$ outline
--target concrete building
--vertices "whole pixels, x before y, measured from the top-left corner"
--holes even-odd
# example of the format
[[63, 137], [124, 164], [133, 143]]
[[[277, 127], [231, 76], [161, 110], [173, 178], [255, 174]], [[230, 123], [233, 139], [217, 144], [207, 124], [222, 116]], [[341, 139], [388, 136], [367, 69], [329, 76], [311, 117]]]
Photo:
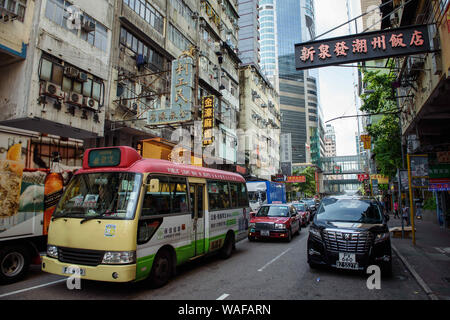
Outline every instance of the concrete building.
[[70, 2], [65, 0], [17, 1], [8, 0], [0, 2], [3, 19], [0, 30], [0, 101], [1, 107], [0, 124], [68, 138], [76, 138], [91, 141], [104, 134], [105, 109], [109, 103], [109, 74], [111, 33], [113, 18], [114, 1], [108, 0], [91, 1], [81, 0]]
[[239, 127], [245, 132], [245, 136], [240, 139], [240, 144], [245, 146], [245, 164], [249, 174], [261, 178], [270, 180], [271, 176], [278, 173], [280, 165], [280, 140], [281, 118], [278, 93], [269, 81], [262, 74], [258, 66], [250, 64], [248, 65], [242, 65], [240, 71], [240, 105], [243, 106], [240, 114]]
[[[184, 128], [191, 136], [188, 143], [192, 149], [195, 135], [194, 121], [201, 121], [201, 99], [206, 96], [215, 96], [214, 127], [217, 133], [215, 138], [214, 149], [211, 155], [218, 162], [236, 164], [237, 120], [239, 109], [239, 84], [238, 65], [240, 60], [237, 54], [238, 32], [238, 22], [237, 0], [217, 0], [160, 0], [149, 2], [141, 0], [118, 0], [114, 15], [113, 50], [111, 60], [111, 77], [113, 85], [111, 92], [111, 102], [106, 123], [107, 137], [101, 142], [105, 145], [123, 144], [136, 147], [140, 140], [157, 136], [178, 143], [173, 134], [175, 128]], [[196, 47], [193, 51], [195, 70], [195, 83], [192, 89], [192, 98], [188, 101], [192, 106], [188, 121], [171, 122], [155, 121], [153, 114], [163, 111], [171, 115], [171, 65], [182, 53]], [[210, 165], [217, 168], [227, 167], [219, 163]]]

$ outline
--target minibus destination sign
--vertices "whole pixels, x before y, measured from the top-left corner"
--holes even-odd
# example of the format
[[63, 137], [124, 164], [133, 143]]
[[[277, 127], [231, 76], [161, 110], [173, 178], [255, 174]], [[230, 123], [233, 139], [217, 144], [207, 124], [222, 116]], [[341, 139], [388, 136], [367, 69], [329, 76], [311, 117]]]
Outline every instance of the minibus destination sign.
[[112, 167], [119, 166], [121, 159], [121, 152], [120, 148], [109, 148], [107, 149], [97, 149], [89, 151], [88, 162], [88, 167]]

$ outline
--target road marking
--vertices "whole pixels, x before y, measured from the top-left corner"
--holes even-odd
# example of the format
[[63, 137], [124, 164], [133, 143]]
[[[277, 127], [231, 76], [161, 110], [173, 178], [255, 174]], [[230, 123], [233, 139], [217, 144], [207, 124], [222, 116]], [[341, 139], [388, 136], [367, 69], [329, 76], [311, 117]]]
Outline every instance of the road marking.
[[0, 299], [1, 298], [12, 295], [28, 291], [51, 285], [65, 281], [67, 281], [67, 279], [62, 279], [52, 282], [36, 286], [28, 288], [15, 291], [0, 295]]
[[446, 252], [442, 249], [438, 247], [435, 247], [435, 249], [441, 253], [445, 254]]
[[224, 300], [225, 299], [230, 295], [225, 293], [223, 294], [218, 298], [215, 300]]
[[262, 271], [269, 265], [274, 262], [278, 259], [283, 255], [292, 249], [292, 248], [293, 247], [289, 248], [276, 257], [270, 261], [265, 265], [261, 268], [256, 271]]

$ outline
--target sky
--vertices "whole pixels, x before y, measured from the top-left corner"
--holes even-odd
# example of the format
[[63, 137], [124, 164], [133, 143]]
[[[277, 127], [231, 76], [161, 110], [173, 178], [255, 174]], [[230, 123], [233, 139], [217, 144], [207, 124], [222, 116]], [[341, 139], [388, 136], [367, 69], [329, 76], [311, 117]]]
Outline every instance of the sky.
[[[324, 116], [324, 122], [342, 116], [354, 115], [358, 112], [355, 103], [357, 97], [355, 92], [357, 83], [356, 78], [356, 68], [344, 67], [324, 67], [319, 69], [319, 83], [320, 101]], [[316, 35], [319, 35], [349, 20], [347, 12], [346, 0], [315, 0]], [[348, 118], [331, 121], [325, 124], [330, 124], [335, 127], [336, 137], [336, 148], [338, 156], [356, 154], [356, 147], [355, 134], [358, 130], [356, 118]], [[349, 27], [348, 24], [319, 38], [320, 39], [332, 38], [349, 34]], [[351, 18], [360, 15], [360, 7], [359, 0], [349, 0], [351, 7]]]

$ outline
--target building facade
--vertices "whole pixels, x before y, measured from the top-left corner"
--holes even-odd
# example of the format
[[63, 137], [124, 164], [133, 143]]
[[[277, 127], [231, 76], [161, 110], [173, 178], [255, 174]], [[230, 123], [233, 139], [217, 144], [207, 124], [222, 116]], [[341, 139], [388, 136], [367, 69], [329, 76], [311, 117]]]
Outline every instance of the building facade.
[[277, 0], [259, 0], [259, 14], [260, 36], [259, 44], [260, 44], [261, 59], [260, 66], [263, 73], [269, 80], [277, 91], [279, 91], [279, 81], [278, 52], [277, 39], [278, 35], [277, 28]]
[[[104, 134], [105, 109], [109, 103], [109, 80], [110, 48], [112, 32], [114, 1], [102, 0], [96, 1], [94, 6], [91, 1], [83, 0], [70, 2], [65, 0], [19, 1], [8, 0], [0, 2], [3, 20], [0, 30], [1, 59], [0, 74], [0, 95], [1, 107], [0, 124], [7, 126], [30, 130], [46, 135], [52, 135], [64, 138], [52, 144], [58, 145], [62, 140], [64, 144], [71, 139], [81, 139], [86, 142], [95, 140]], [[46, 150], [56, 150], [50, 146], [51, 142], [47, 142]]]
[[280, 165], [280, 140], [281, 118], [278, 93], [267, 78], [263, 75], [258, 66], [251, 64], [247, 65], [242, 65], [240, 71], [240, 104], [242, 107], [240, 115], [239, 126], [244, 134], [240, 139], [239, 144], [245, 147], [245, 165], [250, 175], [260, 178], [270, 180], [271, 176], [278, 173]]
[[323, 115], [320, 105], [317, 81], [318, 75], [317, 71], [296, 71], [295, 66], [295, 59], [294, 50], [295, 44], [310, 40], [315, 37], [314, 13], [313, 0], [288, 0], [277, 2], [278, 55], [279, 75], [280, 106], [282, 113], [282, 133], [291, 133], [292, 139], [292, 163], [313, 163], [320, 166], [320, 156], [324, 154], [324, 136]]
[[[115, 84], [111, 91], [111, 102], [107, 120], [107, 130], [109, 134], [102, 143], [106, 145], [124, 144], [136, 147], [141, 140], [158, 136], [175, 143], [179, 143], [194, 150], [196, 142], [202, 144], [202, 127], [195, 127], [195, 122], [202, 123], [202, 99], [208, 96], [214, 99], [214, 119], [212, 126], [215, 131], [213, 147], [209, 146], [208, 155], [210, 159], [206, 165], [217, 168], [225, 168], [227, 164], [236, 164], [237, 120], [239, 112], [239, 84], [238, 65], [240, 60], [237, 54], [238, 34], [238, 20], [237, 1], [229, 0], [220, 1], [164, 0], [148, 2], [141, 0], [134, 1], [118, 0], [116, 5], [113, 43], [116, 49], [112, 52], [111, 77]], [[182, 56], [191, 55], [193, 63], [189, 98], [174, 93], [178, 84], [171, 81], [175, 71], [171, 66]], [[185, 101], [189, 108], [182, 112], [174, 109], [178, 98]], [[203, 150], [201, 146], [196, 152], [202, 154]]]

